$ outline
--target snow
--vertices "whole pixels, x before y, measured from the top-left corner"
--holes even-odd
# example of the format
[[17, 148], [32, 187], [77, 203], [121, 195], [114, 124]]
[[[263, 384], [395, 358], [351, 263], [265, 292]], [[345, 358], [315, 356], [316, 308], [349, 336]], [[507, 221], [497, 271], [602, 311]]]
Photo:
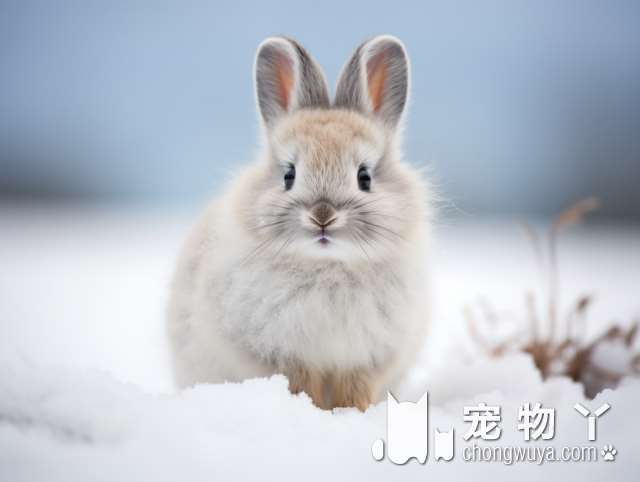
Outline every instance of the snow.
[[[433, 261], [434, 325], [422, 359], [397, 397], [415, 401], [428, 389], [430, 430], [456, 428], [456, 458], [451, 462], [433, 461], [433, 448], [425, 466], [412, 461], [403, 467], [372, 459], [371, 448], [376, 440], [386, 438], [386, 402], [376, 405], [363, 414], [349, 408], [326, 413], [314, 407], [306, 395], [290, 396], [284, 376], [252, 380], [239, 384], [203, 385], [178, 393], [172, 389], [163, 325], [167, 283], [179, 245], [196, 213], [113, 209], [3, 206], [0, 210], [0, 467], [0, 481], [170, 480], [385, 480], [406, 479], [539, 480], [540, 476], [573, 480], [632, 479], [640, 466], [635, 450], [640, 381], [626, 378], [617, 389], [604, 391], [593, 400], [585, 400], [580, 386], [562, 377], [543, 382], [528, 356], [516, 353], [495, 361], [473, 353], [465, 336], [462, 307], [484, 295], [500, 310], [516, 313], [523, 310], [523, 292], [534, 288], [537, 272], [526, 241], [515, 224], [492, 222], [443, 222], [438, 225]], [[590, 334], [595, 335], [610, 321], [628, 323], [640, 314], [638, 227], [593, 225], [570, 231], [560, 242], [561, 285], [565, 311], [576, 294], [594, 292], [597, 300], [588, 318]], [[527, 442], [558, 447], [613, 444], [619, 452], [615, 462], [529, 463], [513, 464], [463, 461], [460, 450], [474, 442], [461, 440], [469, 425], [462, 421], [462, 407], [482, 402], [501, 405], [503, 415], [501, 445], [526, 446], [517, 428], [517, 408], [526, 401], [556, 408], [556, 435], [552, 442]], [[598, 442], [587, 442], [587, 421], [572, 409], [576, 401], [594, 409], [606, 402], [613, 407], [598, 423]], [[605, 346], [598, 359], [610, 357]]]

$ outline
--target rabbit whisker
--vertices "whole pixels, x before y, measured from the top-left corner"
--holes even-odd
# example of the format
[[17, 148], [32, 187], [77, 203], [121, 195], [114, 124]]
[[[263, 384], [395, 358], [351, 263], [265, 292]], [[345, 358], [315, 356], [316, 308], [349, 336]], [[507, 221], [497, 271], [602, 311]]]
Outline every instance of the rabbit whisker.
[[383, 230], [391, 234], [404, 241], [406, 241], [406, 240], [403, 236], [391, 229], [376, 223], [369, 221], [361, 219], [358, 220], [358, 221], [372, 228], [375, 228]]

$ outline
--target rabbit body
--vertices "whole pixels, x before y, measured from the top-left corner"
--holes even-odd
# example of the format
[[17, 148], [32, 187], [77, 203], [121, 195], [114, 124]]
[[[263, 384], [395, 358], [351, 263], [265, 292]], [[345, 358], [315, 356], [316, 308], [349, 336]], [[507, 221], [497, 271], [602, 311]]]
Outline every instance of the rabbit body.
[[[369, 78], [345, 68], [334, 106], [329, 105], [323, 78], [304, 49], [288, 39], [268, 39], [259, 49], [256, 65], [258, 100], [266, 131], [265, 149], [259, 159], [233, 180], [224, 194], [209, 205], [183, 247], [174, 277], [168, 315], [168, 329], [177, 384], [182, 387], [201, 382], [237, 381], [279, 373], [288, 375], [292, 392], [306, 391], [319, 407], [354, 406], [364, 410], [404, 376], [423, 344], [427, 322], [426, 271], [428, 240], [428, 192], [418, 173], [401, 161], [395, 128], [399, 115], [393, 106], [369, 104], [339, 106], [341, 95], [345, 103], [360, 102]], [[286, 103], [279, 91], [278, 81], [284, 74], [272, 71], [289, 62], [293, 75]], [[367, 70], [369, 58], [382, 48], [376, 43], [356, 52], [360, 68]], [[392, 65], [399, 42], [384, 36], [378, 42], [389, 41], [385, 66]], [[394, 92], [383, 94], [382, 99], [393, 99]], [[359, 81], [349, 86], [350, 74]], [[385, 107], [385, 117], [375, 117]]]

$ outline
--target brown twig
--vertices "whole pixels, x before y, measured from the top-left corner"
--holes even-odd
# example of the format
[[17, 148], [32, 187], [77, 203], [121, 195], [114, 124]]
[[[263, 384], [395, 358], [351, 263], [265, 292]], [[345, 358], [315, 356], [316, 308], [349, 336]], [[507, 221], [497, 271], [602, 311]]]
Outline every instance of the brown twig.
[[[525, 222], [521, 223], [530, 241], [547, 290], [547, 333], [543, 335], [540, 330], [543, 319], [538, 316], [535, 292], [527, 292], [525, 296], [525, 315], [529, 329], [524, 338], [515, 336], [502, 341], [490, 343], [478, 328], [479, 322], [470, 306], [465, 308], [465, 313], [471, 338], [490, 356], [498, 357], [510, 350], [518, 350], [530, 354], [536, 366], [544, 378], [557, 374], [567, 376], [583, 384], [587, 396], [593, 397], [603, 388], [616, 386], [622, 377], [632, 374], [640, 376], [640, 353], [633, 354], [640, 324], [636, 322], [626, 331], [617, 325], [612, 326], [589, 344], [584, 344], [587, 313], [593, 302], [593, 296], [588, 294], [579, 297], [564, 318], [565, 332], [561, 337], [558, 332], [558, 315], [559, 287], [557, 242], [560, 232], [566, 227], [579, 223], [587, 213], [597, 208], [600, 202], [595, 198], [588, 198], [574, 204], [555, 217], [547, 235], [547, 253], [546, 263], [540, 238], [531, 225]], [[601, 344], [606, 343], [620, 344], [630, 352], [629, 365], [626, 371], [621, 373], [598, 364], [593, 355]], [[488, 300], [482, 298], [478, 303], [483, 322], [495, 330], [496, 326], [506, 321]]]

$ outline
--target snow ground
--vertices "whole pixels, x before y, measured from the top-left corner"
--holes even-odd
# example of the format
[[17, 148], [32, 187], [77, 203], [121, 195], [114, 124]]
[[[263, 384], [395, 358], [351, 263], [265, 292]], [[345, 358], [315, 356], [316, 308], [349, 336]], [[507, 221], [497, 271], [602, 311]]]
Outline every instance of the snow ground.
[[[315, 409], [306, 397], [289, 395], [284, 377], [248, 381], [242, 384], [200, 386], [176, 395], [172, 389], [163, 328], [163, 315], [167, 284], [178, 247], [196, 213], [140, 210], [2, 206], [0, 216], [0, 481], [44, 480], [194, 480], [281, 479], [339, 480], [408, 478], [417, 480], [435, 476], [447, 479], [539, 479], [542, 475], [573, 480], [631, 480], [640, 467], [633, 439], [639, 427], [635, 407], [640, 397], [640, 381], [628, 379], [615, 391], [605, 391], [593, 401], [585, 401], [578, 386], [563, 378], [542, 382], [527, 356], [513, 355], [499, 361], [460, 355], [468, 347], [461, 308], [484, 295], [502, 310], [521, 311], [524, 291], [534, 288], [537, 272], [526, 239], [514, 223], [442, 221], [437, 225], [433, 259], [433, 329], [424, 356], [398, 398], [415, 400], [427, 389], [430, 395], [430, 429], [456, 427], [456, 459], [450, 463], [429, 461], [424, 466], [412, 461], [404, 467], [372, 460], [370, 448], [375, 439], [386, 437], [386, 403], [379, 404], [363, 414], [345, 409], [332, 414]], [[578, 293], [593, 292], [597, 299], [589, 318], [592, 335], [612, 320], [627, 323], [640, 316], [640, 226], [590, 225], [570, 230], [559, 244], [563, 311]], [[467, 426], [462, 420], [462, 406], [483, 401], [503, 406], [503, 434], [499, 445], [523, 445], [521, 432], [516, 431], [518, 406], [527, 401], [557, 408], [557, 428], [553, 446], [586, 445], [586, 422], [571, 408], [578, 400], [593, 408], [607, 401], [613, 409], [600, 421], [597, 446], [613, 443], [619, 452], [616, 462], [520, 464], [465, 462], [460, 455]]]

